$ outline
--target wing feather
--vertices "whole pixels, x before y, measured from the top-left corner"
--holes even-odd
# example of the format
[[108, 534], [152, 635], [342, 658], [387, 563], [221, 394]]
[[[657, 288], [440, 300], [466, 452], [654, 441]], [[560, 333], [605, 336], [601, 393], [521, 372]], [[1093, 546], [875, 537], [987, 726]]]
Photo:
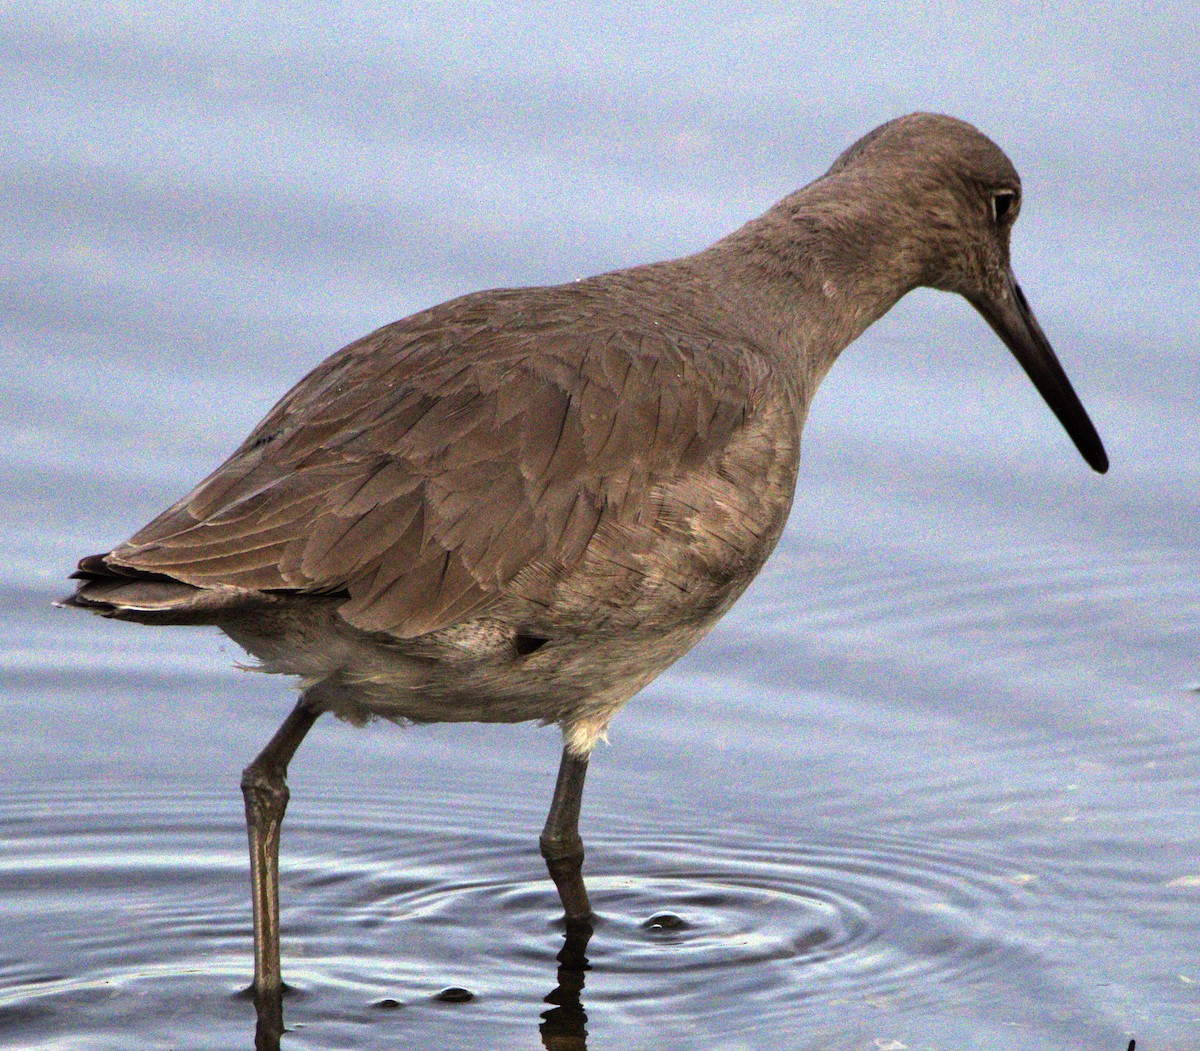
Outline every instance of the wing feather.
[[656, 515], [655, 485], [717, 458], [743, 421], [767, 368], [744, 346], [674, 325], [671, 337], [644, 322], [636, 303], [617, 311], [610, 294], [589, 299], [585, 283], [550, 289], [479, 293], [386, 327], [334, 355], [285, 396], [232, 457], [184, 498], [107, 557], [114, 565], [163, 574], [200, 587], [227, 583], [256, 589], [348, 594], [341, 615], [358, 628], [412, 637], [486, 610], [520, 574], [550, 581], [580, 563], [598, 536]]

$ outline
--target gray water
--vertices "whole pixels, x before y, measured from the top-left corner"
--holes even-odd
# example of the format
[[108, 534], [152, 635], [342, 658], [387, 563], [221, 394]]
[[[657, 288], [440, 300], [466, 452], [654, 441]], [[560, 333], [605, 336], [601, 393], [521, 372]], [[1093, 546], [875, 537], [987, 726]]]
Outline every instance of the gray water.
[[205, 631], [151, 630], [51, 608], [76, 558], [118, 543], [220, 461], [288, 386], [339, 345], [403, 314], [475, 288], [557, 281], [699, 249], [818, 173], [855, 137], [902, 111], [933, 108], [971, 119], [1008, 150], [1026, 181], [1014, 266], [1112, 455], [1107, 477], [1088, 471], [1007, 352], [962, 300], [915, 293], [844, 355], [814, 404], [792, 522], [775, 558], [719, 630], [625, 709], [593, 761], [582, 815], [589, 883], [601, 920], [583, 959], [566, 953], [554, 892], [536, 849], [558, 759], [556, 731], [531, 727], [352, 727], [322, 719], [294, 761], [282, 851], [286, 1048], [928, 1049], [1146, 1051], [1200, 1049], [1200, 742], [1198, 452], [1197, 35], [1189, 5], [959, 8], [660, 5], [521, 6], [450, 3], [378, 11], [370, 5], [289, 5], [287, 18], [222, 5], [6, 6], [0, 24], [0, 509], [6, 558], [0, 569], [0, 1047], [30, 1049], [250, 1048], [254, 1040], [249, 896], [239, 773], [292, 706], [289, 684], [237, 669], [237, 647]]

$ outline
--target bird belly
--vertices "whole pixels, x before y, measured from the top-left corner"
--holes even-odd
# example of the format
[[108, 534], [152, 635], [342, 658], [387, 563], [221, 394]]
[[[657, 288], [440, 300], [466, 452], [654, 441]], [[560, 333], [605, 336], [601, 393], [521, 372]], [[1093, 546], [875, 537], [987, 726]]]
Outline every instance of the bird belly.
[[[560, 724], [580, 755], [590, 751], [617, 710], [643, 687], [695, 645], [714, 625], [720, 614], [630, 631], [621, 623], [588, 631], [534, 636], [515, 631], [509, 618], [482, 617], [409, 640], [365, 634], [347, 626], [327, 603], [308, 605], [299, 597], [265, 618], [260, 610], [252, 621], [222, 623], [224, 632], [260, 661], [260, 670], [300, 677], [303, 688], [320, 687], [314, 694], [326, 710], [359, 725], [376, 717], [402, 722], [554, 722]], [[535, 649], [523, 653], [532, 637], [539, 642]], [[537, 630], [551, 634], [544, 622]]]

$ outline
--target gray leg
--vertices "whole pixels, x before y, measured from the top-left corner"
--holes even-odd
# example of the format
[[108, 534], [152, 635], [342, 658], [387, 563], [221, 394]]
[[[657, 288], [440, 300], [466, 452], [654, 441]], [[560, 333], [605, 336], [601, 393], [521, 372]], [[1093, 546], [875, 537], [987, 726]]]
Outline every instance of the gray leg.
[[241, 783], [245, 804], [250, 853], [255, 955], [254, 991], [259, 995], [278, 995], [281, 989], [278, 872], [278, 855], [281, 824], [289, 797], [286, 776], [288, 766], [301, 742], [322, 711], [304, 695], [299, 702], [264, 749], [244, 770]]
[[581, 872], [585, 849], [577, 828], [588, 759], [576, 757], [564, 748], [550, 811], [540, 839], [541, 852], [563, 903], [568, 927], [586, 925], [593, 915]]

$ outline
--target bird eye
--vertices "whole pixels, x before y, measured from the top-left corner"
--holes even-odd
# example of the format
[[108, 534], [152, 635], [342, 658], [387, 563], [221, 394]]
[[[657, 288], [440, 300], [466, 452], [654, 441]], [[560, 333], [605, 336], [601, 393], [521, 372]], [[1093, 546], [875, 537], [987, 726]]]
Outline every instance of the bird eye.
[[1004, 220], [1012, 211], [1017, 199], [1017, 192], [1009, 190], [996, 192], [992, 198], [992, 209], [994, 221], [998, 223]]

